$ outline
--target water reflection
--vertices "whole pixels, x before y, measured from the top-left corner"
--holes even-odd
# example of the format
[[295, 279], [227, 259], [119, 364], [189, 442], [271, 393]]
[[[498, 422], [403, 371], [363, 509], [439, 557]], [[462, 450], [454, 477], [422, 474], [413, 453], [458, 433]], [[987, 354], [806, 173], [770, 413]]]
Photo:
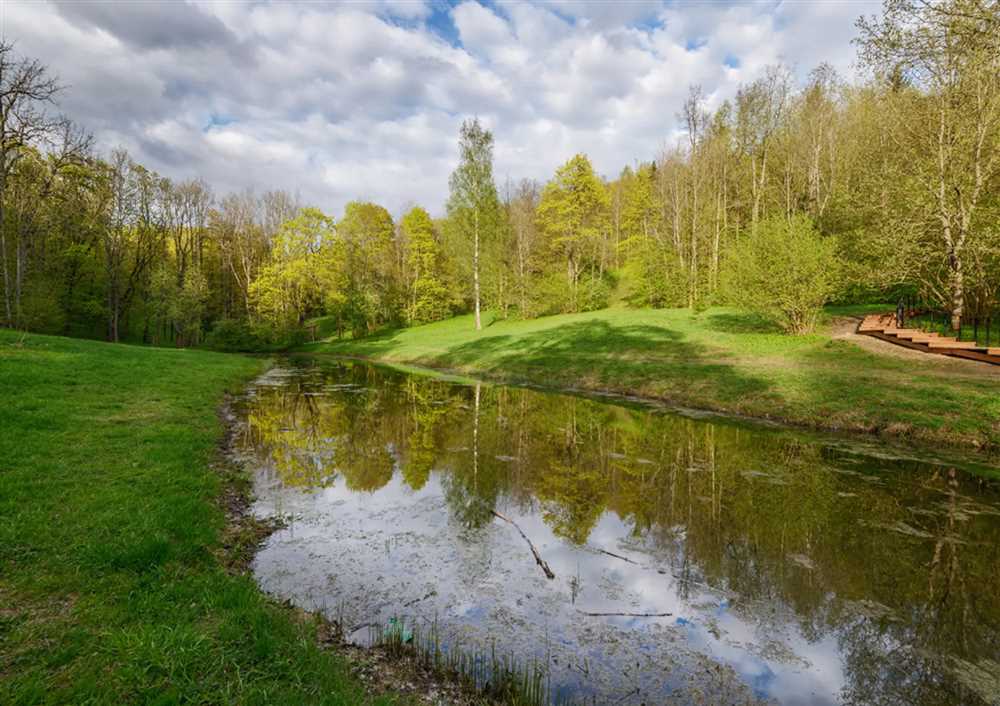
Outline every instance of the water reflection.
[[[259, 512], [291, 515], [290, 528], [274, 535], [258, 557], [256, 573], [265, 589], [350, 622], [383, 621], [393, 614], [440, 622], [450, 643], [489, 645], [547, 659], [561, 692], [623, 703], [778, 701], [784, 703], [992, 703], [1000, 692], [1000, 600], [995, 581], [1000, 569], [1000, 499], [996, 485], [946, 467], [867, 458], [812, 439], [519, 389], [450, 383], [356, 364], [301, 364], [272, 371], [253, 386], [245, 403], [244, 451], [258, 467]], [[556, 578], [547, 580], [516, 527], [547, 562]]]

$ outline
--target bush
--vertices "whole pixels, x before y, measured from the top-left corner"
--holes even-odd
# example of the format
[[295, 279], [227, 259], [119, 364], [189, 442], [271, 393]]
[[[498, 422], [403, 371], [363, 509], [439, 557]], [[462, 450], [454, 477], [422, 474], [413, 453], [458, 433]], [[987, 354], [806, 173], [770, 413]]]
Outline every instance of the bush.
[[300, 328], [281, 329], [266, 323], [252, 323], [247, 321], [230, 319], [223, 319], [216, 322], [205, 339], [205, 345], [211, 349], [230, 352], [254, 352], [284, 350], [305, 342], [307, 338], [306, 332]]
[[679, 258], [673, 251], [667, 251], [651, 238], [632, 238], [628, 243], [628, 255], [624, 268], [624, 280], [627, 284], [625, 299], [630, 306], [638, 307], [669, 308], [685, 306], [688, 301], [688, 275]]
[[66, 320], [65, 314], [55, 293], [57, 288], [46, 282], [25, 288], [21, 304], [21, 315], [20, 326], [26, 330], [42, 333], [53, 334], [58, 334], [63, 332]]
[[523, 318], [533, 318], [543, 316], [598, 310], [608, 306], [617, 281], [613, 274], [606, 272], [601, 276], [594, 273], [584, 273], [580, 278], [577, 285], [577, 300], [574, 307], [568, 282], [565, 273], [557, 270], [533, 279], [529, 291], [529, 299], [527, 303], [527, 310], [519, 312]]
[[838, 290], [839, 267], [834, 240], [821, 236], [810, 219], [804, 216], [796, 216], [789, 221], [784, 218], [773, 218], [759, 224], [756, 234], [741, 241], [731, 250], [724, 273], [724, 287], [727, 300], [740, 308], [766, 316], [777, 323], [787, 332], [799, 334], [812, 331], [823, 307]]

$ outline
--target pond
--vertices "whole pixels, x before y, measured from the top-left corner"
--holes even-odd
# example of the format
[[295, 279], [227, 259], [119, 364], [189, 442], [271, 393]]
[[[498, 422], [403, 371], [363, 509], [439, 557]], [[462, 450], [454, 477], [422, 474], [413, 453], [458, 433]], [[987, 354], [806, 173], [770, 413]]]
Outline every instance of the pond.
[[682, 703], [885, 704], [994, 703], [1000, 693], [1000, 485], [941, 462], [893, 457], [830, 438], [528, 389], [449, 381], [350, 361], [287, 360], [257, 380], [237, 405], [237, 456], [256, 470], [256, 514], [285, 517], [288, 525], [270, 537], [255, 560], [254, 573], [263, 590], [339, 622], [353, 641], [364, 644], [389, 630], [433, 632], [435, 648], [451, 654], [514, 655], [521, 665], [542, 665], [552, 700], [628, 704]]

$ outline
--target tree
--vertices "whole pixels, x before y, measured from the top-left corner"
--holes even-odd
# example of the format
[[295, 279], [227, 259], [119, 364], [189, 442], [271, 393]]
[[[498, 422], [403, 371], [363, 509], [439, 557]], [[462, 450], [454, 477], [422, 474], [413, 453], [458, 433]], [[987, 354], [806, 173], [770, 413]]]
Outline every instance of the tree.
[[743, 240], [731, 250], [725, 274], [730, 301], [740, 307], [773, 319], [789, 332], [798, 334], [811, 332], [823, 307], [835, 292], [838, 285], [838, 264], [834, 241], [820, 235], [808, 216], [798, 215], [789, 220], [783, 217], [773, 217], [761, 222], [756, 233]]
[[542, 193], [537, 214], [539, 227], [546, 236], [553, 252], [565, 261], [568, 292], [568, 311], [596, 308], [591, 302], [584, 303], [579, 291], [581, 275], [589, 270], [595, 280], [602, 276], [599, 248], [603, 234], [608, 228], [609, 200], [604, 185], [594, 172], [589, 160], [584, 154], [577, 154], [558, 169], [553, 180], [546, 185]]
[[411, 323], [425, 323], [446, 318], [450, 313], [448, 293], [440, 271], [442, 256], [441, 248], [435, 232], [434, 224], [426, 210], [415, 206], [402, 217], [400, 224], [401, 230], [405, 238], [406, 250], [406, 266], [409, 276], [409, 287], [406, 320]]
[[134, 162], [126, 152], [119, 150], [114, 153], [105, 178], [104, 224], [101, 231], [106, 279], [107, 341], [118, 342], [132, 302], [156, 258], [161, 255], [166, 228], [165, 209], [165, 183], [161, 178]]
[[170, 236], [176, 268], [176, 274], [179, 285], [183, 285], [189, 265], [201, 266], [203, 252], [203, 243], [212, 197], [209, 187], [202, 180], [191, 180], [171, 185], [166, 204], [169, 223]]
[[655, 162], [638, 165], [635, 170], [626, 169], [620, 178], [622, 194], [621, 219], [621, 248], [625, 254], [625, 274], [629, 285], [628, 300], [635, 305], [661, 307], [684, 305], [691, 290], [687, 281], [689, 273], [683, 266], [676, 248], [682, 244], [680, 239], [672, 239], [663, 221], [663, 213], [657, 200], [658, 169]]
[[507, 219], [513, 234], [515, 296], [518, 308], [521, 316], [528, 316], [531, 310], [529, 301], [532, 279], [540, 265], [537, 261], [539, 257], [540, 241], [536, 220], [537, 209], [540, 197], [540, 188], [537, 182], [525, 178], [518, 185], [512, 197], [507, 202]]
[[768, 163], [775, 137], [785, 120], [789, 96], [791, 92], [791, 74], [785, 66], [777, 65], [768, 68], [764, 76], [751, 84], [740, 89], [736, 99], [736, 138], [741, 150], [750, 163], [750, 188], [752, 196], [751, 231], [755, 231], [758, 223], [764, 216], [763, 208], [768, 179]]
[[90, 149], [91, 137], [79, 130], [66, 117], [50, 115], [46, 107], [55, 104], [55, 98], [63, 88], [43, 64], [33, 59], [15, 57], [12, 43], [0, 38], [0, 256], [4, 280], [4, 307], [5, 321], [8, 326], [19, 323], [21, 296], [27, 263], [27, 232], [20, 227], [24, 222], [25, 210], [21, 210], [16, 236], [14, 274], [9, 266], [5, 206], [8, 199], [9, 181], [22, 159], [51, 148], [53, 157], [31, 206], [32, 212], [40, 205], [63, 168], [79, 160]]
[[472, 263], [475, 330], [481, 330], [480, 254], [482, 241], [492, 239], [497, 229], [499, 210], [499, 200], [493, 176], [493, 134], [484, 128], [477, 119], [463, 121], [459, 140], [460, 160], [459, 165], [449, 178], [450, 196], [447, 207], [449, 216], [466, 239], [472, 241]]
[[186, 269], [182, 283], [175, 302], [175, 308], [173, 316], [176, 328], [176, 344], [181, 345], [196, 345], [200, 343], [206, 304], [209, 295], [207, 282], [198, 264], [194, 264]]
[[401, 310], [401, 288], [397, 278], [394, 226], [391, 215], [383, 206], [369, 202], [349, 202], [346, 207], [344, 216], [337, 226], [338, 237], [343, 240], [346, 280], [346, 316], [356, 336], [370, 334], [381, 326], [398, 320]]
[[[999, 5], [975, 0], [949, 0], [935, 4], [920, 0], [886, 0], [881, 17], [862, 18], [858, 23], [861, 59], [884, 81], [898, 76], [908, 86], [896, 92], [884, 105], [895, 109], [893, 142], [908, 164], [909, 197], [893, 215], [905, 229], [935, 243], [933, 257], [945, 267], [945, 287], [950, 306], [953, 329], [959, 328], [965, 306], [968, 253], [991, 227], [982, 214], [983, 201], [1000, 177], [1000, 11]], [[929, 288], [936, 289], [933, 276], [924, 279]]]
[[690, 269], [688, 276], [688, 305], [693, 309], [698, 298], [700, 233], [700, 205], [699, 200], [704, 172], [701, 166], [702, 153], [699, 149], [702, 144], [704, 135], [709, 123], [709, 116], [704, 107], [705, 98], [701, 87], [696, 85], [689, 88], [689, 93], [679, 117], [683, 118], [688, 140], [688, 163], [689, 183], [687, 206], [690, 219], [688, 262]]
[[282, 330], [301, 325], [310, 310], [319, 308], [324, 296], [324, 283], [320, 261], [325, 249], [331, 246], [334, 236], [334, 220], [315, 208], [303, 208], [297, 217], [282, 224], [275, 235], [272, 262], [265, 267], [251, 285], [250, 295], [260, 316]]

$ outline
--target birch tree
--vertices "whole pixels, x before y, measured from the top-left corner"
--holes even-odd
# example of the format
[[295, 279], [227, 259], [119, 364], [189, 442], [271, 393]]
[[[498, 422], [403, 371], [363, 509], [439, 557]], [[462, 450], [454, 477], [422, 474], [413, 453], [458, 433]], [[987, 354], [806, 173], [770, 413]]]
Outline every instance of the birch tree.
[[881, 17], [862, 18], [859, 22], [861, 58], [883, 81], [899, 75], [911, 86], [896, 100], [885, 103], [894, 109], [894, 146], [905, 157], [913, 187], [911, 202], [901, 204], [894, 217], [927, 239], [946, 274], [944, 285], [954, 328], [959, 329], [966, 303], [966, 271], [969, 254], [991, 227], [982, 216], [983, 201], [1000, 176], [1000, 31], [1000, 5], [973, 0], [951, 0], [938, 4], [914, 0], [886, 0]]
[[496, 232], [499, 213], [499, 199], [493, 175], [493, 135], [476, 119], [463, 121], [459, 138], [460, 158], [459, 165], [449, 178], [450, 196], [447, 206], [449, 217], [467, 241], [471, 241], [472, 251], [473, 299], [475, 330], [481, 330], [481, 267], [480, 256], [484, 239], [493, 239]]

